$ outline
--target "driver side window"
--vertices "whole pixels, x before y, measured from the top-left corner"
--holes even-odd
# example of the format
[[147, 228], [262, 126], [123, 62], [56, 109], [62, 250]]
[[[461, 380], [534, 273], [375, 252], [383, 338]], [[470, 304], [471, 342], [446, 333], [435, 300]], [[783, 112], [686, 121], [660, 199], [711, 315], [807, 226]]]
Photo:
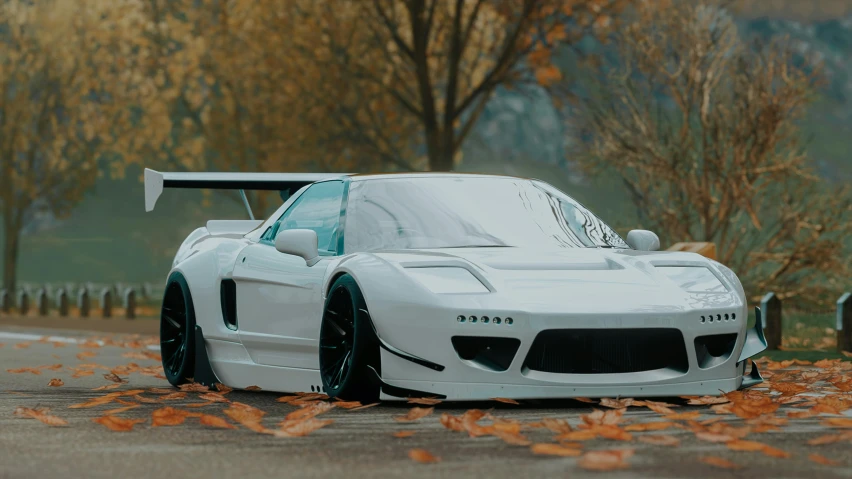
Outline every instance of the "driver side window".
[[318, 239], [318, 248], [320, 255], [337, 255], [339, 221], [344, 188], [343, 181], [327, 181], [315, 184], [308, 188], [261, 237], [261, 241], [272, 244], [279, 231], [290, 229], [309, 229], [316, 232]]

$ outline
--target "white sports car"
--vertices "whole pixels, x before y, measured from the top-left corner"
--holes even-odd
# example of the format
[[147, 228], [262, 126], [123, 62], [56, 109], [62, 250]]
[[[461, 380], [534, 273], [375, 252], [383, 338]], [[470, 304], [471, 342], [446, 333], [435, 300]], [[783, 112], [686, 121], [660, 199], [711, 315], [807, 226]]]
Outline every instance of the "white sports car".
[[703, 395], [715, 395], [760, 383], [760, 375], [754, 363], [747, 374], [746, 360], [766, 348], [759, 309], [754, 327], [747, 328], [747, 302], [738, 276], [722, 264], [693, 253], [657, 252], [659, 240], [652, 231], [632, 230], [624, 240], [584, 206], [543, 181], [510, 177], [443, 173], [349, 175], [333, 174], [164, 173], [145, 169], [146, 210], [151, 211], [164, 188], [237, 189], [278, 190], [285, 201], [267, 220], [212, 221], [192, 232], [180, 246], [167, 280], [161, 315], [161, 349], [165, 374], [173, 385], [190, 380], [284, 392], [317, 391], [339, 398], [365, 401], [426, 397], [456, 400]]

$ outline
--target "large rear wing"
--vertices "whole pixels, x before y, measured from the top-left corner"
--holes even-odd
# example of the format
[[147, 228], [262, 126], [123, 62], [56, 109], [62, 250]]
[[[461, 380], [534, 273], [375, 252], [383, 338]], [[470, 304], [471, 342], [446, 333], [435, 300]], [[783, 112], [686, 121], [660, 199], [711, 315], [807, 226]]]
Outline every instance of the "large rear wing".
[[244, 190], [269, 190], [273, 191], [296, 190], [306, 185], [319, 181], [349, 175], [342, 173], [243, 173], [221, 172], [160, 172], [146, 168], [144, 172], [145, 200], [146, 212], [153, 210], [158, 199], [165, 188], [198, 189], [220, 189], [239, 190], [253, 220], [253, 215], [246, 199]]

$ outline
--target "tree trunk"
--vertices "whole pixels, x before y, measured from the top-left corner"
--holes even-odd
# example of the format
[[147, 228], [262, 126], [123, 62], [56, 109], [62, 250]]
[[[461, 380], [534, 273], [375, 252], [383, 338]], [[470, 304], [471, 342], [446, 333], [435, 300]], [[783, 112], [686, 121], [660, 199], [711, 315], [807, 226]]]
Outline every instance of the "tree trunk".
[[19, 229], [14, 227], [13, 222], [9, 220], [4, 220], [3, 272], [3, 285], [6, 290], [11, 292], [15, 291], [16, 283], [16, 275], [19, 246], [20, 233]]
[[427, 132], [427, 148], [429, 164], [429, 171], [451, 171], [453, 168], [453, 161], [454, 153], [452, 145], [454, 137], [452, 132], [440, 131], [436, 131], [431, 134]]

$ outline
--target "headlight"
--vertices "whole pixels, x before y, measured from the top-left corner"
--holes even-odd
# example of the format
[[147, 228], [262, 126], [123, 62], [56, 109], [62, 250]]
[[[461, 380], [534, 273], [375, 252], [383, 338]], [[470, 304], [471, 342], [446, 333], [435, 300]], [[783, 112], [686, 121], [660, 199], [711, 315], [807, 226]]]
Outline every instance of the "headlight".
[[455, 293], [488, 293], [489, 291], [477, 278], [466, 269], [458, 267], [416, 267], [414, 268], [406, 268], [407, 273], [434, 293], [438, 294]]
[[688, 292], [694, 292], [703, 293], [707, 292], [714, 293], [722, 293], [728, 291], [727, 287], [706, 267], [668, 266], [657, 266], [656, 269], [660, 271], [677, 284], [682, 289]]

